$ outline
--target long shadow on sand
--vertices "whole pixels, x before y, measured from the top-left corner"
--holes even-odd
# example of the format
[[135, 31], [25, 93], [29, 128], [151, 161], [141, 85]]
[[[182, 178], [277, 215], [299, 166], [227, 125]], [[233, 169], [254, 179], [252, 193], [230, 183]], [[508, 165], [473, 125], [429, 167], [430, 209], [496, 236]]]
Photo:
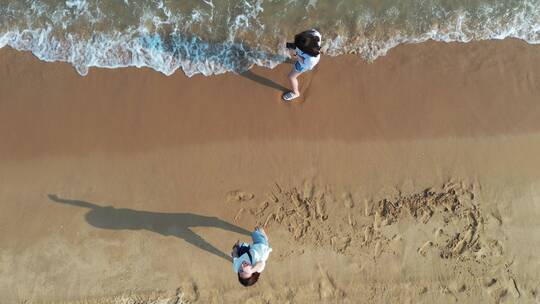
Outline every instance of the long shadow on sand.
[[248, 71], [238, 74], [244, 77], [260, 84], [280, 91], [285, 92], [290, 91], [287, 88], [269, 79], [262, 76], [256, 74], [248, 70]]
[[89, 202], [78, 200], [70, 200], [57, 197], [59, 196], [48, 194], [49, 199], [54, 202], [64, 204], [91, 209], [85, 214], [85, 218], [88, 223], [97, 228], [119, 230], [146, 230], [158, 233], [162, 235], [168, 236], [172, 235], [182, 239], [195, 246], [227, 260], [231, 261], [231, 257], [216, 248], [191, 230], [192, 227], [214, 227], [250, 236], [250, 231], [234, 225], [215, 217], [211, 217], [188, 213], [163, 213], [143, 211], [128, 209], [117, 209], [111, 206], [103, 207]]

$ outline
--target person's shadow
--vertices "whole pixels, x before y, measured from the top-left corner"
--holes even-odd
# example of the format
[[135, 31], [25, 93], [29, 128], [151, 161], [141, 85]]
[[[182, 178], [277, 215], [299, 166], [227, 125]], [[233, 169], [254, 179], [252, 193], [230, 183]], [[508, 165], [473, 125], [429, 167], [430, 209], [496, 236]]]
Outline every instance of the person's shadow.
[[123, 209], [117, 209], [111, 206], [103, 207], [89, 202], [78, 200], [72, 200], [60, 198], [56, 195], [49, 194], [48, 197], [53, 202], [75, 206], [90, 209], [84, 216], [87, 222], [97, 228], [119, 230], [146, 230], [158, 233], [167, 236], [171, 235], [180, 238], [197, 247], [232, 262], [231, 257], [216, 248], [191, 230], [192, 227], [214, 227], [250, 236], [250, 231], [224, 221], [216, 217], [205, 216], [189, 213], [163, 213], [143, 211], [121, 208]]
[[248, 70], [244, 72], [239, 74], [241, 76], [251, 80], [260, 84], [274, 89], [280, 91], [284, 93], [291, 90], [275, 82], [274, 81], [264, 77], [256, 74]]

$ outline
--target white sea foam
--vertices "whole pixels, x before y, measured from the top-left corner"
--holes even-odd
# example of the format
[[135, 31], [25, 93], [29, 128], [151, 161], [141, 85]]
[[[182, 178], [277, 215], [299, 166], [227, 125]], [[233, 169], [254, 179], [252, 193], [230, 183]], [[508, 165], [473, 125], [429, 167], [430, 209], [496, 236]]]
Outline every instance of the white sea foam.
[[[389, 50], [401, 44], [414, 43], [420, 43], [430, 40], [442, 42], [460, 42], [464, 43], [483, 40], [499, 40], [509, 38], [521, 39], [531, 44], [540, 44], [540, 14], [534, 14], [530, 12], [540, 12], [540, 2], [530, 1], [524, 4], [519, 11], [514, 11], [510, 19], [491, 18], [494, 8], [490, 6], [484, 6], [480, 12], [487, 22], [479, 25], [473, 31], [466, 26], [475, 22], [467, 12], [460, 12], [450, 19], [445, 27], [441, 28], [439, 24], [435, 24], [428, 30], [420, 34], [416, 33], [396, 32], [388, 39], [374, 40], [363, 40], [351, 35], [337, 35], [333, 38], [326, 40], [322, 49], [327, 55], [336, 56], [347, 53], [357, 53], [367, 60], [372, 61], [381, 56], [386, 55]], [[396, 11], [392, 11], [390, 15], [395, 15]], [[452, 15], [447, 12], [442, 15]]]
[[[166, 46], [160, 36], [155, 34], [137, 37], [119, 33], [112, 35], [104, 35], [94, 36], [91, 42], [79, 39], [79, 37], [69, 34], [62, 41], [51, 37], [52, 28], [35, 30], [26, 30], [19, 32], [10, 32], [0, 36], [0, 47], [8, 45], [18, 50], [32, 51], [39, 59], [46, 61], [62, 61], [71, 63], [82, 76], [87, 75], [89, 67], [115, 68], [132, 66], [139, 67], [150, 67], [167, 75], [173, 74], [176, 70], [181, 69], [188, 77], [197, 74], [209, 75], [249, 69], [253, 64], [272, 68], [285, 59], [279, 55], [267, 55], [263, 52], [248, 49], [241, 44], [227, 43], [212, 45], [195, 37], [190, 38], [178, 36], [171, 37], [173, 46]], [[238, 58], [244, 58], [240, 63]]]
[[[31, 13], [22, 24], [16, 8], [9, 6], [0, 8], [0, 16], [5, 17], [0, 23], [0, 47], [9, 46], [19, 50], [30, 51], [43, 61], [61, 61], [71, 63], [81, 75], [86, 75], [90, 67], [114, 68], [131, 66], [148, 67], [168, 75], [179, 69], [189, 76], [197, 74], [210, 75], [232, 71], [241, 72], [255, 65], [273, 67], [285, 60], [284, 35], [278, 24], [263, 24], [261, 16], [265, 13], [263, 0], [248, 0], [234, 3], [239, 13], [228, 15], [225, 21], [226, 35], [219, 40], [202, 38], [191, 30], [193, 26], [202, 27], [214, 18], [216, 0], [200, 0], [200, 6], [183, 15], [175, 12], [161, 0], [152, 1], [154, 7], [144, 7], [140, 14], [138, 25], [129, 26], [119, 31], [74, 33], [65, 29], [82, 20], [90, 24], [98, 24], [107, 18], [98, 5], [93, 5], [87, 0], [67, 0], [63, 8], [52, 8], [44, 2], [33, 0], [30, 7]], [[466, 42], [477, 40], [516, 38], [532, 43], [540, 43], [540, 14], [533, 13], [540, 11], [540, 2], [533, 0], [521, 3], [513, 10], [497, 15], [497, 7], [486, 4], [473, 15], [466, 11], [446, 11], [439, 9], [433, 14], [442, 20], [420, 31], [409, 28], [390, 28], [379, 35], [361, 31], [348, 32], [338, 20], [334, 28], [322, 29], [324, 34], [323, 53], [330, 56], [336, 56], [347, 53], [356, 53], [368, 60], [374, 60], [392, 48], [405, 43], [418, 43], [428, 40], [448, 42]], [[400, 16], [399, 10], [392, 6], [384, 14], [385, 21], [378, 20], [370, 10], [361, 13], [356, 27], [360, 29], [397, 21]], [[309, 1], [309, 10], [316, 9], [317, 1]], [[255, 37], [256, 41], [245, 41], [241, 37]], [[35, 18], [46, 20], [36, 25]], [[130, 5], [128, 1], [124, 0], [125, 5]]]
[[74, 9], [77, 11], [81, 12], [86, 9], [87, 9], [88, 5], [86, 1], [84, 0], [67, 0], [65, 3], [68, 8]]

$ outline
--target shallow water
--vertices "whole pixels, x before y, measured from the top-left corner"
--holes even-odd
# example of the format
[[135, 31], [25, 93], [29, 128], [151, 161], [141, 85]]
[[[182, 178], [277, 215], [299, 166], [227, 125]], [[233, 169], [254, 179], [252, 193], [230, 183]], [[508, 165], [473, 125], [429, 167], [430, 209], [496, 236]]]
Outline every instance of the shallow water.
[[334, 56], [346, 53], [355, 53], [367, 60], [374, 60], [399, 44], [421, 42], [427, 40], [468, 42], [474, 40], [498, 39], [513, 37], [532, 43], [540, 42], [540, 0], [345, 0], [333, 1], [311, 0], [153, 0], [118, 0], [108, 1], [86, 0], [0, 0], [0, 48], [8, 45], [17, 49], [31, 51], [42, 60], [70, 62], [82, 76], [88, 74], [88, 68], [94, 66], [114, 68], [128, 66], [149, 67], [169, 75], [180, 69], [188, 76], [200, 73], [208, 75], [232, 71], [241, 72], [255, 65], [272, 67], [285, 60], [285, 42], [302, 30], [316, 27], [323, 33], [323, 54]]

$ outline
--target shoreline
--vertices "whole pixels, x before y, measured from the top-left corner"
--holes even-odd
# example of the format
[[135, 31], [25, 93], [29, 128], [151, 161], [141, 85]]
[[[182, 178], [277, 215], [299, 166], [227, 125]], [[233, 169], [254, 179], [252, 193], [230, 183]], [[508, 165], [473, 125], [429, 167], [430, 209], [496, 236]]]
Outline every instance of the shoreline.
[[[278, 88], [286, 85], [287, 63], [272, 70], [255, 67], [250, 74], [188, 77], [178, 73], [168, 77], [148, 69], [93, 69], [83, 78], [68, 64], [40, 62], [29, 53], [0, 49], [0, 160], [0, 199], [4, 210], [0, 217], [0, 293], [5, 301], [72, 303], [94, 299], [96, 303], [116, 303], [119, 293], [150, 302], [158, 296], [174, 301], [179, 290], [193, 302], [210, 303], [244, 299], [272, 301], [355, 303], [360, 297], [373, 304], [394, 301], [426, 303], [434, 301], [472, 303], [487, 299], [511, 302], [517, 294], [508, 282], [513, 282], [524, 301], [536, 301], [538, 260], [539, 213], [537, 204], [540, 175], [540, 47], [513, 40], [466, 43], [429, 43], [399, 46], [369, 65], [353, 55], [322, 59], [317, 69], [300, 77], [301, 101], [283, 105]], [[258, 209], [276, 191], [284, 195], [279, 204], [296, 190], [305, 202], [323, 204], [329, 219], [313, 218], [309, 231], [336, 236], [320, 239], [309, 233], [296, 239], [284, 222], [272, 221], [268, 229], [273, 252], [261, 281], [252, 289], [241, 289], [226, 261], [175, 234], [175, 223], [160, 229], [148, 228], [176, 214], [211, 216], [248, 230], [272, 214]], [[386, 199], [396, 204], [431, 187], [443, 195], [451, 181], [474, 194], [472, 210], [478, 210], [472, 239], [477, 239], [483, 258], [472, 245], [454, 258], [440, 259], [437, 249], [447, 243], [432, 234], [437, 228], [464, 236], [467, 218], [435, 209], [426, 223], [406, 217], [386, 218], [388, 225], [380, 228], [374, 212], [365, 212], [364, 203], [377, 204]], [[224, 253], [242, 235], [215, 227], [188, 228]], [[94, 216], [90, 209], [60, 204], [50, 199], [50, 194], [71, 201], [81, 201], [119, 211]], [[111, 214], [124, 214], [127, 228], [112, 225], [117, 221]], [[350, 217], [357, 223], [343, 228], [347, 235], [335, 230]], [[253, 200], [231, 199], [238, 192], [254, 195]], [[350, 238], [348, 245], [335, 249], [345, 236]], [[429, 241], [436, 245], [429, 250], [422, 245]], [[364, 239], [365, 229], [376, 233]], [[354, 201], [353, 207], [347, 207], [348, 196]]]
[[[537, 78], [533, 66], [538, 58], [537, 47], [513, 40], [466, 44], [429, 42], [421, 45], [406, 45], [374, 63], [365, 63], [354, 55], [324, 59], [316, 70], [301, 77], [303, 96], [299, 101], [281, 107], [280, 92], [276, 87], [286, 87], [289, 64], [284, 64], [273, 70], [255, 68], [249, 76], [230, 74], [209, 77], [199, 76], [189, 78], [179, 73], [168, 77], [148, 69], [127, 68], [115, 70], [93, 69], [89, 76], [81, 77], [67, 64], [39, 62], [28, 53], [20, 53], [9, 49], [3, 50], [4, 79], [9, 78], [14, 82], [29, 81], [37, 86], [32, 90], [16, 90], [6, 81], [2, 87], [4, 98], [11, 101], [3, 113], [18, 113], [2, 116], [3, 125], [13, 129], [19, 122], [40, 124], [53, 134], [61, 134], [64, 125], [80, 128], [65, 136], [88, 136], [103, 136], [103, 145], [109, 149], [140, 145], [148, 142], [147, 147], [168, 145], [175, 136], [185, 143], [203, 143], [238, 139], [261, 140], [287, 138], [316, 141], [322, 138], [347, 141], [388, 141], [453, 137], [468, 138], [533, 133], [539, 130], [533, 119], [522, 120], [537, 113], [530, 113], [530, 106], [534, 106], [533, 87]], [[35, 132], [24, 136], [34, 143], [49, 143], [46, 150], [55, 151], [53, 140], [40, 140]], [[511, 90], [495, 91], [491, 89], [504, 82], [506, 76], [503, 71], [515, 82]], [[110, 117], [103, 116], [105, 109], [112, 117], [127, 115], [129, 119], [119, 125]], [[9, 146], [18, 146], [17, 138], [4, 134]], [[513, 98], [524, 98], [519, 102], [510, 106], [504, 102]], [[201, 108], [205, 108], [203, 121], [189, 115], [201, 113]], [[9, 154], [32, 155], [32, 151], [10, 151]], [[284, 126], [272, 125], [272, 119], [283, 119]], [[516, 126], [501, 125], [492, 122], [501, 119]], [[459, 81], [450, 78], [458, 74], [468, 77]], [[404, 120], [399, 125], [385, 122], [388, 120]], [[466, 90], [461, 96], [452, 96], [451, 92]], [[324, 100], [332, 100], [333, 106], [325, 108]], [[79, 152], [75, 147], [62, 147], [63, 152], [71, 150]], [[356, 119], [367, 121], [363, 126], [353, 123]], [[445, 101], [438, 103], [428, 100], [426, 96]], [[478, 84], [478, 88], [472, 89], [466, 82]], [[145, 86], [133, 87], [128, 84], [137, 82]], [[471, 107], [466, 111], [458, 111], [456, 107]], [[513, 66], [522, 67], [527, 70], [517, 72]], [[39, 108], [32, 116], [24, 113]], [[97, 91], [89, 86], [102, 84]], [[484, 124], [485, 128], [473, 127], [477, 123]], [[48, 117], [61, 118], [56, 121], [48, 121]], [[465, 66], [467, 60], [477, 66]], [[213, 125], [211, 121], [220, 121], [220, 126]], [[54, 114], [64, 110], [64, 117]], [[116, 134], [107, 133], [114, 126]], [[476, 115], [481, 109], [485, 117]], [[228, 113], [226, 118], [220, 117], [221, 113]], [[407, 78], [408, 74], [414, 75], [416, 79]], [[93, 128], [92, 133], [81, 132]], [[36, 70], [29, 75], [28, 68]], [[339, 92], [348, 92], [344, 97]]]

